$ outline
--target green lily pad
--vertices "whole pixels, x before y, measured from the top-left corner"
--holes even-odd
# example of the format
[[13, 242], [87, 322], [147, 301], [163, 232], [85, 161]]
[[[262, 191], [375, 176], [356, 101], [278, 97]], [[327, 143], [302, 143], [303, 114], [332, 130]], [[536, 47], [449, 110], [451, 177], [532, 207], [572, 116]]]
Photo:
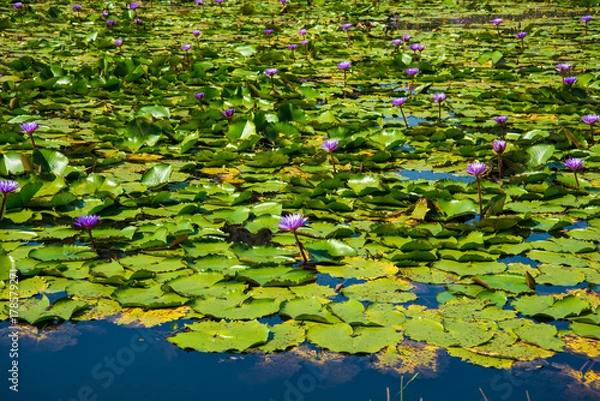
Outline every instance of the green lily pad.
[[183, 349], [192, 349], [203, 352], [243, 352], [251, 348], [259, 346], [267, 342], [270, 331], [267, 326], [256, 321], [243, 322], [239, 321], [229, 322], [222, 321], [218, 322], [206, 321], [185, 326], [192, 331], [180, 333], [166, 339]]
[[330, 325], [318, 324], [314, 324], [309, 327], [307, 331], [307, 340], [319, 346], [335, 352], [341, 352], [353, 354], [366, 353], [374, 353], [386, 347], [399, 343], [402, 339], [402, 334], [397, 332], [393, 327], [366, 327], [360, 326], [354, 327], [345, 323], [339, 323]]

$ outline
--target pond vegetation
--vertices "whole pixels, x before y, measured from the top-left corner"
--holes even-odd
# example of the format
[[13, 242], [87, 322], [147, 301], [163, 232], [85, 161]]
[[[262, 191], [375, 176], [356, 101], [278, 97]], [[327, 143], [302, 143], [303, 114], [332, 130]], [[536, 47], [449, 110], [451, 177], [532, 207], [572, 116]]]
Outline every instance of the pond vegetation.
[[[153, 325], [185, 319], [185, 324], [169, 333], [167, 342], [196, 351], [272, 353], [296, 350], [304, 343], [341, 354], [373, 354], [374, 365], [405, 374], [434, 364], [441, 350], [474, 364], [502, 369], [564, 353], [582, 354], [597, 362], [600, 352], [600, 191], [600, 146], [597, 142], [600, 84], [599, 30], [593, 2], [415, 1], [407, 3], [333, 2], [166, 1], [122, 2], [24, 2], [0, 7], [1, 75], [0, 180], [0, 320], [11, 319], [11, 275], [18, 271], [19, 323], [36, 326], [104, 319], [120, 324]], [[591, 367], [586, 375], [566, 370], [591, 391], [600, 391], [600, 371]], [[436, 293], [435, 304], [423, 304], [418, 298], [425, 287]]]

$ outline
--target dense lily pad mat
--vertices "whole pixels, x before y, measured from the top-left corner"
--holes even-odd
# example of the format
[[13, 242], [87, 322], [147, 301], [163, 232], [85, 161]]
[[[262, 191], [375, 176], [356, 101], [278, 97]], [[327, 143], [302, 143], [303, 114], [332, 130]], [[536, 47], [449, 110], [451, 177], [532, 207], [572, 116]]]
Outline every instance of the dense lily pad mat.
[[[152, 325], [187, 318], [194, 320], [168, 338], [182, 348], [211, 352], [274, 352], [292, 349], [305, 342], [340, 353], [377, 353], [378, 366], [404, 373], [422, 365], [433, 366], [438, 348], [477, 365], [503, 367], [568, 351], [596, 357], [600, 331], [600, 254], [599, 145], [581, 116], [600, 112], [597, 20], [583, 26], [578, 1], [556, 5], [491, 2], [461, 6], [452, 2], [418, 2], [418, 7], [371, 5], [224, 2], [222, 6], [154, 1], [133, 10], [109, 3], [107, 16], [87, 5], [76, 14], [67, 6], [45, 3], [1, 8], [2, 47], [8, 50], [1, 66], [0, 176], [19, 183], [20, 189], [2, 196], [6, 210], [0, 222], [0, 319], [11, 319], [11, 273], [18, 272], [19, 320], [35, 325], [50, 321], [111, 319], [118, 323]], [[296, 231], [310, 260], [303, 265], [294, 233], [279, 230], [280, 216], [301, 212], [310, 222]], [[76, 217], [97, 214], [103, 222], [89, 233], [69, 225]], [[424, 306], [417, 290], [432, 285], [444, 285], [435, 303]], [[488, 166], [477, 182], [464, 171], [476, 159]], [[572, 65], [576, 83], [565, 85], [557, 64]], [[581, 158], [585, 166], [575, 173], [562, 163], [568, 158]], [[413, 341], [421, 341], [422, 361], [409, 358]], [[491, 142], [501, 136], [508, 142], [499, 158]], [[19, 127], [34, 120], [41, 126], [30, 135]], [[340, 141], [328, 152], [320, 146], [326, 138]], [[400, 110], [391, 99], [407, 97]], [[516, 28], [529, 34], [522, 40], [515, 38]], [[505, 19], [497, 28], [491, 22], [493, 16]], [[405, 70], [419, 68], [412, 79]], [[395, 23], [385, 22], [396, 11]], [[502, 114], [507, 122], [493, 121]]]

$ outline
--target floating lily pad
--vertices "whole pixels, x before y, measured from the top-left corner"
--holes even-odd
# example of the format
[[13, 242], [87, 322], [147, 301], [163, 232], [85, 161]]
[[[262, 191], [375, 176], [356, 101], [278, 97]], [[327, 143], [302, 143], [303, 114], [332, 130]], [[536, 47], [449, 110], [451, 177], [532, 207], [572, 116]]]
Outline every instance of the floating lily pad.
[[234, 322], [228, 322], [222, 321], [218, 322], [206, 321], [185, 326], [192, 331], [180, 333], [166, 339], [183, 349], [192, 349], [204, 352], [244, 352], [250, 348], [258, 346], [267, 342], [270, 332], [267, 326], [256, 321], [242, 322], [238, 321]]

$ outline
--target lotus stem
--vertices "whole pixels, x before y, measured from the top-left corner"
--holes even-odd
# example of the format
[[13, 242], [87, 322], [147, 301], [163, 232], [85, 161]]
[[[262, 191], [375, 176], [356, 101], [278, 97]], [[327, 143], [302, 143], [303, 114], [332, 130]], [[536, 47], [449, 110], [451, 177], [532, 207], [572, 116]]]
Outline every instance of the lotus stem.
[[1, 206], [0, 204], [0, 222], [2, 219], [4, 214], [7, 198], [7, 194], [3, 194]]
[[[501, 181], [502, 181], [502, 159], [501, 154], [498, 154], [498, 180]], [[480, 201], [481, 203], [481, 200]]]
[[480, 181], [479, 176], [476, 176], [477, 187], [478, 189], [479, 206], [480, 216], [480, 221], [483, 217], [482, 196], [481, 191], [481, 185]]
[[332, 150], [331, 152], [330, 150], [330, 157], [331, 163], [333, 170], [334, 175], [338, 173], [337, 172], [335, 162], [335, 161]]
[[88, 229], [88, 234], [90, 239], [90, 243], [92, 250], [96, 250], [95, 241], [92, 235], [92, 230], [90, 226]]
[[576, 187], [578, 188], [580, 187], [577, 175], [577, 171], [575, 169], [574, 171], [574, 175], [576, 183]]
[[595, 145], [594, 132], [593, 125], [590, 125], [590, 141], [591, 145]]
[[409, 127], [408, 124], [407, 119], [403, 110], [402, 106], [400, 106], [401, 115], [402, 115], [405, 125], [405, 126], [408, 130]]
[[297, 234], [296, 230], [293, 231], [296, 243], [299, 248], [303, 260], [303, 264], [305, 264], [306, 265], [308, 261], [306, 254], [305, 254], [303, 246], [300, 241]]
[[438, 115], [438, 123], [442, 122], [441, 121], [441, 116], [442, 106], [442, 102], [439, 102]]

